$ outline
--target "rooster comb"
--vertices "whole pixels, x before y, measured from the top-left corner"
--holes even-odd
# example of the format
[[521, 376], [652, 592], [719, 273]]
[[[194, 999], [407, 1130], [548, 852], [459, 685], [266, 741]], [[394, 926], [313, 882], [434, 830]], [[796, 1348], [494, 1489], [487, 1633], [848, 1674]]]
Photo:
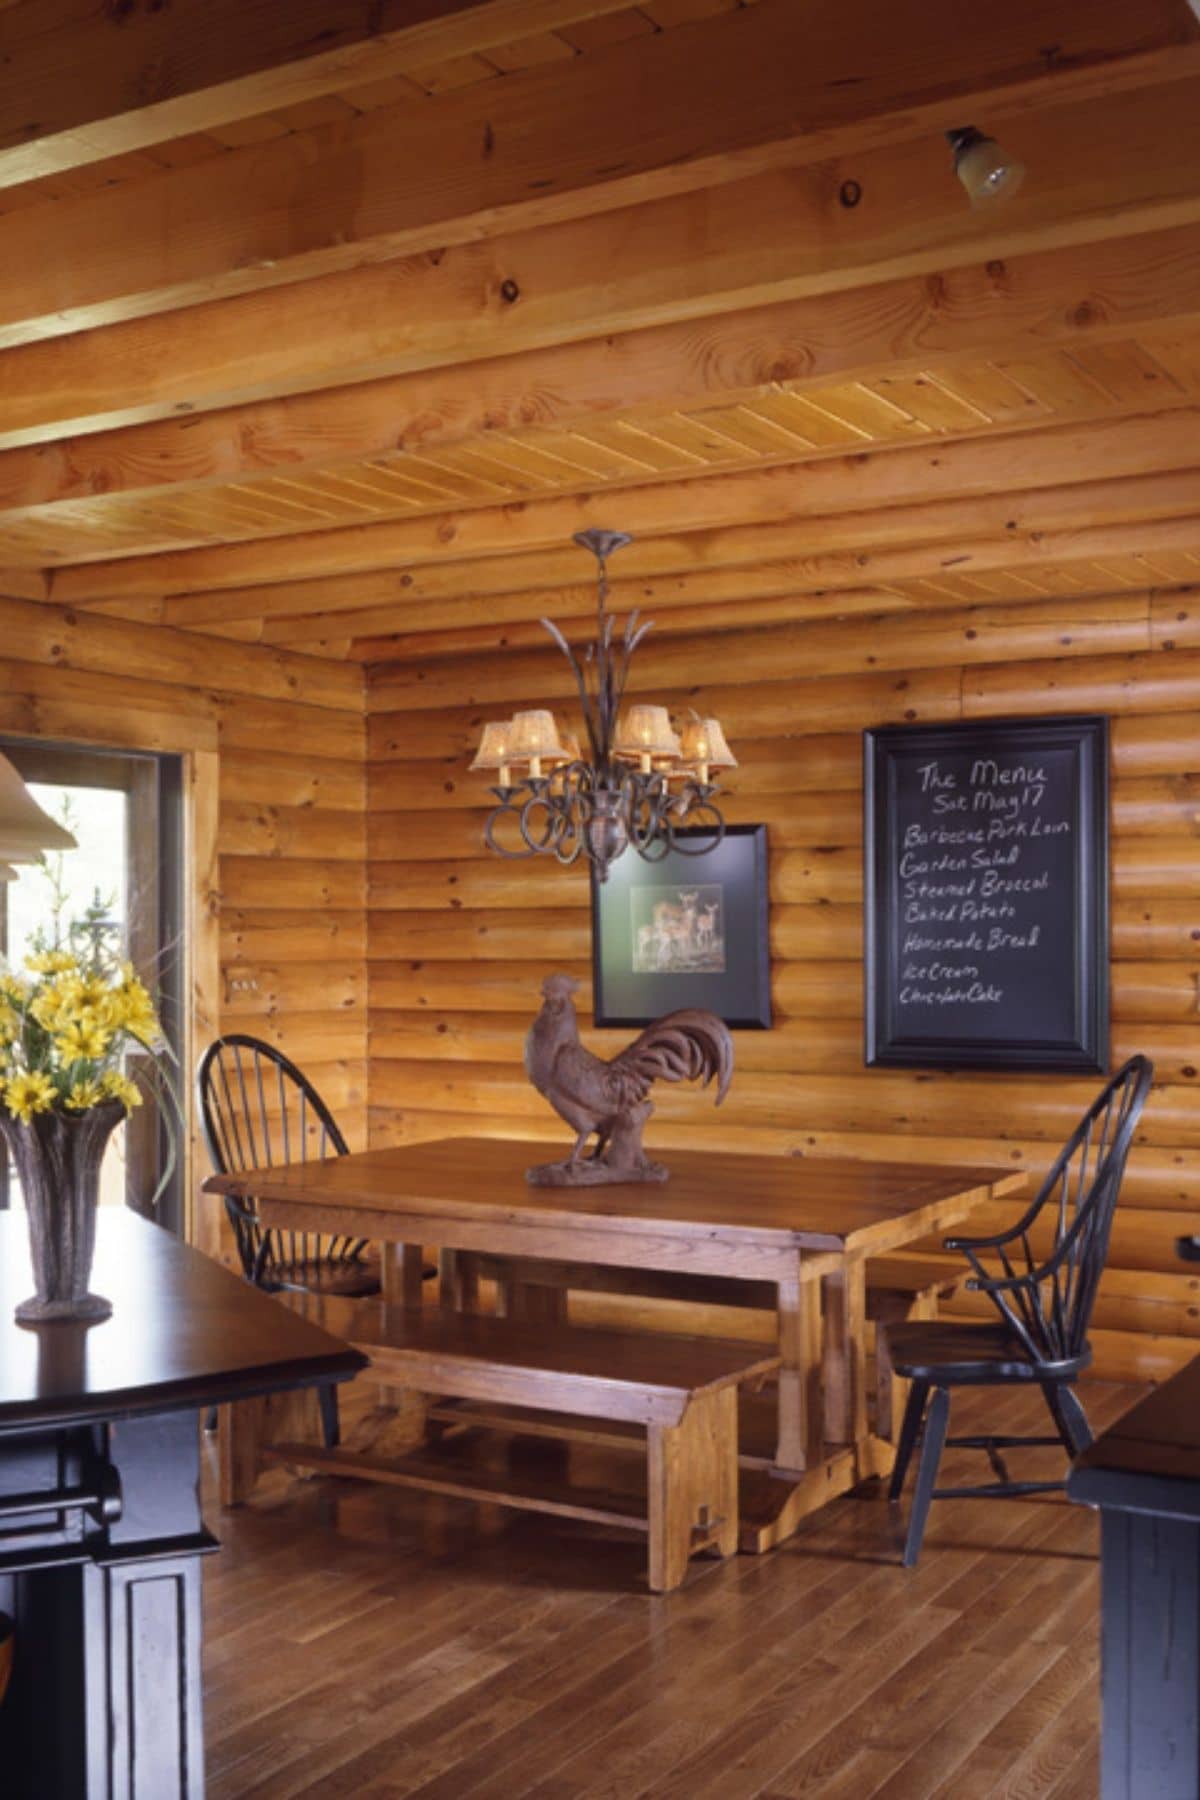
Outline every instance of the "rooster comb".
[[579, 990], [580, 984], [578, 980], [564, 973], [555, 973], [546, 977], [542, 984], [542, 996], [548, 1000], [569, 998]]

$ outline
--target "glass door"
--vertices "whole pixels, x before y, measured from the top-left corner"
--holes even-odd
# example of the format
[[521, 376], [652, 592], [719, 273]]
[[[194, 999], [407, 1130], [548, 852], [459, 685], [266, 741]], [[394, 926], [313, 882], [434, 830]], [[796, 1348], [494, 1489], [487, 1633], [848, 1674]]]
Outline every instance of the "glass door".
[[[157, 997], [165, 1031], [177, 1056], [182, 1032], [185, 958], [182, 937], [182, 766], [177, 757], [0, 739], [0, 748], [20, 772], [38, 803], [76, 837], [77, 849], [47, 855], [39, 865], [21, 865], [15, 880], [0, 884], [0, 953], [18, 973], [35, 939], [56, 939], [72, 921], [82, 921], [113, 954], [129, 959]], [[101, 1204], [126, 1204], [177, 1231], [182, 1229], [182, 1181], [178, 1167], [154, 1199], [165, 1175], [182, 1155], [181, 1126], [166, 1127], [153, 1104], [145, 1104], [113, 1134], [102, 1171]], [[6, 1156], [0, 1159], [0, 1208], [21, 1205], [19, 1184]], [[137, 1075], [133, 1057], [127, 1072]]]

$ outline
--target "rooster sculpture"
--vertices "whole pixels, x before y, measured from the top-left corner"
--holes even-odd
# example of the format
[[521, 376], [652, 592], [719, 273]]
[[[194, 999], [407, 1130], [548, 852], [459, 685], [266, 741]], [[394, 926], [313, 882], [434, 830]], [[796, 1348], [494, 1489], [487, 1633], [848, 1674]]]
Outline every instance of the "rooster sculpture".
[[[531, 1185], [560, 1186], [667, 1180], [669, 1170], [645, 1156], [641, 1135], [654, 1107], [647, 1096], [655, 1080], [716, 1082], [716, 1105], [726, 1096], [733, 1072], [733, 1040], [725, 1024], [711, 1012], [697, 1009], [678, 1010], [656, 1021], [610, 1062], [599, 1058], [581, 1044], [573, 996], [579, 983], [565, 974], [552, 974], [543, 983], [543, 1006], [526, 1037], [525, 1068], [533, 1085], [578, 1135], [567, 1159], [533, 1168], [526, 1173]], [[589, 1156], [583, 1148], [593, 1133], [598, 1141]]]

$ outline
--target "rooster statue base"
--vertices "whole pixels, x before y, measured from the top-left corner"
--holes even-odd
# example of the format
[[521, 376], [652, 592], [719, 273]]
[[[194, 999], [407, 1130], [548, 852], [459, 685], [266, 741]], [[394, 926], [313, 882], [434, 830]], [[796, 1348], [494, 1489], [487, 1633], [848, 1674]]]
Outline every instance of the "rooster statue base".
[[[716, 1082], [716, 1105], [725, 1098], [733, 1073], [733, 1041], [727, 1026], [711, 1012], [698, 1009], [677, 1010], [653, 1023], [616, 1057], [605, 1061], [581, 1044], [573, 996], [580, 984], [566, 974], [551, 974], [543, 983], [543, 1005], [528, 1034], [525, 1046], [525, 1067], [531, 1083], [576, 1133], [575, 1144], [566, 1159], [529, 1168], [526, 1179], [533, 1186], [578, 1186], [667, 1180], [670, 1171], [647, 1156], [641, 1138], [653, 1108], [648, 1092], [656, 1080]], [[595, 1143], [589, 1152], [585, 1147], [594, 1135]]]

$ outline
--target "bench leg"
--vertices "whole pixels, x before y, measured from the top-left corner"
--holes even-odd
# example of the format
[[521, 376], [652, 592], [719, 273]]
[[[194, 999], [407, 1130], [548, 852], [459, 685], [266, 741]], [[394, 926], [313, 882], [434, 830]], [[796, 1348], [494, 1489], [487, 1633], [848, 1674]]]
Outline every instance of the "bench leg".
[[894, 1445], [899, 1441], [908, 1397], [909, 1383], [895, 1375], [887, 1349], [886, 1336], [878, 1327], [885, 1322], [928, 1321], [936, 1318], [938, 1311], [937, 1296], [931, 1290], [914, 1294], [879, 1294], [873, 1298], [872, 1312], [876, 1323], [875, 1356], [876, 1434]]
[[655, 1592], [669, 1592], [682, 1584], [691, 1554], [703, 1548], [726, 1558], [738, 1550], [737, 1388], [732, 1385], [719, 1391], [694, 1395], [679, 1425], [648, 1427], [649, 1586]]
[[267, 1462], [262, 1452], [276, 1440], [321, 1445], [325, 1434], [316, 1390], [310, 1388], [233, 1402], [220, 1406], [218, 1420], [218, 1444], [221, 1505], [226, 1508], [239, 1505], [250, 1497]]

